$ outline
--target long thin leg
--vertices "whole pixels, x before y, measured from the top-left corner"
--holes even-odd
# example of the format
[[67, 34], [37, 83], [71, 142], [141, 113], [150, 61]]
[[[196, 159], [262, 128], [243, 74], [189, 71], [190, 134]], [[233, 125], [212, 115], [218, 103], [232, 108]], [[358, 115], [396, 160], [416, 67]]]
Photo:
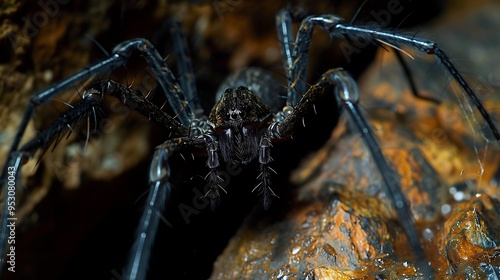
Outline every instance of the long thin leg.
[[[438, 47], [436, 43], [431, 41], [378, 30], [344, 24], [342, 19], [332, 15], [321, 15], [317, 16], [309, 16], [303, 19], [298, 31], [291, 57], [287, 59], [294, 62], [291, 67], [292, 87], [301, 89], [306, 85], [300, 85], [304, 80], [309, 48], [311, 40], [313, 27], [316, 26], [324, 30], [333, 36], [352, 39], [353, 37], [362, 40], [373, 41], [377, 40], [391, 44], [398, 47], [405, 45], [411, 48], [427, 54], [433, 54], [439, 62], [441, 62], [467, 95], [468, 99], [475, 106], [490, 129], [493, 136], [496, 140], [498, 145], [500, 145], [500, 133], [492, 118], [478, 97], [453, 64], [443, 50]], [[288, 30], [284, 33], [289, 34], [291, 31], [288, 24], [277, 27]]]
[[182, 89], [188, 102], [188, 106], [190, 106], [193, 113], [195, 114], [196, 118], [201, 118], [203, 115], [203, 110], [199, 101], [196, 86], [196, 81], [190, 53], [188, 47], [187, 40], [183, 32], [180, 23], [175, 21], [167, 21], [165, 26], [169, 29], [170, 38], [173, 44], [173, 50], [176, 60], [179, 78], [179, 82]]
[[[100, 102], [92, 98], [88, 98], [90, 99], [84, 100], [66, 112], [55, 121], [44, 131], [40, 133], [33, 139], [18, 150], [12, 151], [9, 154], [7, 162], [6, 161], [0, 182], [0, 187], [6, 186], [7, 173], [9, 169], [13, 170], [15, 174], [14, 177], [17, 183], [22, 163], [24, 158], [32, 156], [39, 148], [48, 147], [51, 142], [59, 135], [59, 138], [63, 132], [68, 129], [74, 124], [80, 122], [93, 113], [93, 109], [99, 106]], [[0, 273], [6, 261], [5, 256], [6, 252], [8, 235], [6, 226], [9, 218], [14, 218], [9, 216], [7, 200], [5, 198], [3, 210], [1, 217], [0, 242]], [[15, 201], [19, 201], [15, 198], [14, 196]], [[17, 193], [15, 190], [13, 194]]]
[[[287, 105], [294, 106], [300, 101], [301, 95], [306, 91], [305, 74], [307, 67], [308, 49], [311, 41], [311, 37], [305, 38], [309, 40], [300, 44], [294, 39], [292, 23], [295, 22], [302, 21], [306, 16], [304, 12], [299, 9], [283, 9], [276, 15], [276, 20], [278, 39], [282, 52], [284, 66], [288, 84]], [[307, 48], [304, 52], [303, 48]]]
[[175, 144], [169, 141], [161, 147], [158, 147], [154, 154], [150, 169], [149, 179], [150, 189], [143, 214], [140, 219], [139, 225], [137, 229], [135, 241], [131, 249], [131, 254], [128, 262], [124, 270], [124, 279], [136, 280], [141, 279], [146, 279], [148, 266], [152, 248], [158, 228], [160, 219], [162, 213], [169, 194], [172, 187], [169, 181], [170, 173], [170, 168], [168, 164], [168, 159], [174, 150]]
[[[371, 154], [381, 174], [387, 189], [388, 196], [392, 202], [402, 226], [407, 236], [418, 266], [423, 274], [427, 276], [433, 275], [431, 268], [425, 260], [424, 252], [419, 242], [418, 236], [415, 227], [409, 203], [402, 192], [398, 174], [394, 172], [383, 154], [377, 139], [364, 117], [362, 115], [358, 105], [359, 97], [359, 93], [354, 93], [342, 89], [338, 91], [338, 98], [344, 110], [348, 113], [353, 124], [361, 135]], [[340, 73], [340, 75], [333, 75], [329, 77], [334, 79], [338, 82], [346, 82], [350, 83], [349, 87], [354, 87], [355, 83], [352, 78], [344, 73]]]
[[438, 47], [437, 43], [427, 40], [405, 36], [398, 34], [372, 30], [365, 28], [341, 24], [337, 24], [330, 33], [334, 36], [339, 36], [343, 37], [347, 34], [355, 36], [366, 37], [372, 39], [376, 39], [400, 46], [405, 45], [422, 52], [426, 54], [431, 54], [435, 55], [438, 61], [441, 62], [456, 81], [465, 92], [472, 103], [478, 110], [490, 129], [499, 146], [500, 144], [500, 133], [492, 118], [478, 97], [472, 89], [441, 48]]
[[[88, 78], [95, 74], [102, 73], [115, 69], [123, 65], [126, 60], [122, 56], [114, 52], [113, 56], [88, 68], [88, 69], [81, 71], [46, 90], [45, 90], [34, 95], [27, 106], [12, 144], [8, 154], [10, 154], [18, 148], [20, 141], [23, 136], [27, 126], [34, 112], [35, 107], [41, 104], [59, 94], [72, 87], [80, 81]], [[5, 165], [4, 170], [0, 179], [0, 193], [2, 190], [2, 181], [3, 183], [5, 172]], [[8, 162], [8, 158], [6, 162]]]
[[143, 214], [140, 219], [139, 226], [136, 233], [136, 238], [131, 250], [131, 253], [127, 264], [124, 270], [124, 279], [137, 280], [142, 280], [146, 279], [149, 264], [149, 260], [161, 217], [172, 186], [169, 182], [170, 174], [170, 168], [168, 162], [169, 157], [176, 151], [180, 149], [189, 147], [199, 149], [206, 147], [206, 142], [202, 137], [194, 138], [189, 138], [183, 137], [169, 140], [157, 147], [153, 157], [150, 169], [149, 179], [150, 189]]
[[358, 106], [359, 94], [357, 84], [348, 73], [340, 69], [333, 69], [322, 75], [319, 82], [311, 87], [290, 114], [282, 121], [271, 124], [269, 128], [269, 134], [274, 142], [290, 137], [297, 128], [302, 125], [302, 118], [306, 112], [312, 110], [317, 97], [321, 93], [327, 88], [333, 86], [335, 87], [335, 94], [339, 104], [348, 114], [354, 126], [363, 139], [382, 177], [386, 187], [386, 192], [393, 205], [397, 211], [398, 218], [411, 246], [413, 252], [418, 266], [423, 274], [427, 276], [432, 276], [433, 274], [431, 269], [425, 260], [424, 253], [419, 241], [409, 203], [403, 194], [401, 188], [398, 175], [393, 170], [383, 154], [380, 146], [368, 123], [362, 115]]
[[[122, 97], [124, 102], [133, 107], [150, 118], [163, 125], [174, 135], [187, 135], [185, 127], [190, 127], [191, 122], [194, 118], [194, 112], [182, 92], [181, 88], [177, 83], [175, 78], [165, 62], [150, 42], [140, 38], [123, 42], [114, 48], [112, 57], [96, 64], [72, 76], [48, 89], [34, 95], [27, 107], [16, 134], [0, 178], [0, 193], [6, 182], [8, 169], [11, 164], [16, 164], [19, 168], [22, 157], [33, 152], [46, 145], [55, 135], [60, 134], [63, 129], [70, 128], [72, 123], [86, 114], [91, 112], [82, 107], [91, 104], [86, 101], [81, 103], [76, 109], [71, 110], [71, 114], [57, 120], [49, 130], [41, 134], [17, 152], [20, 141], [24, 134], [26, 127], [34, 112], [35, 107], [53, 98], [73, 86], [79, 81], [90, 77], [95, 74], [107, 72], [124, 65], [134, 51], [138, 51], [152, 70], [162, 87], [168, 101], [173, 110], [177, 113], [178, 122], [159, 110], [154, 110], [157, 106], [151, 107], [150, 103], [143, 100], [138, 100], [139, 96], [133, 94]], [[0, 254], [2, 258], [0, 264], [0, 270], [4, 263], [7, 235], [6, 231], [7, 215], [7, 203], [5, 203], [1, 224], [0, 237]], [[117, 93], [123, 93], [130, 90], [113, 82], [106, 85], [106, 90]], [[75, 117], [77, 119], [71, 120], [67, 118]], [[157, 189], [162, 186], [154, 184]], [[16, 169], [16, 176], [20, 170]], [[90, 96], [96, 96], [93, 92]], [[117, 87], [113, 89], [109, 86]]]
[[435, 98], [421, 95], [417, 88], [416, 84], [411, 73], [410, 69], [403, 56], [399, 50], [394, 50], [396, 57], [399, 62], [408, 81], [411, 90], [413, 95], [418, 98], [432, 102], [438, 104], [440, 103], [440, 100]]
[[[190, 108], [185, 106], [186, 102], [184, 96], [171, 71], [153, 46], [147, 39], [137, 39], [126, 41], [116, 46], [111, 57], [101, 62], [95, 64], [85, 69], [49, 88], [34, 95], [28, 104], [10, 149], [9, 154], [17, 149], [26, 129], [26, 127], [34, 112], [35, 107], [51, 99], [65, 91], [71, 88], [80, 81], [88, 78], [96, 74], [105, 73], [124, 65], [134, 50], [138, 50], [145, 59], [147, 64], [151, 67], [153, 72], [157, 77], [160, 84], [163, 88], [170, 105], [178, 115], [179, 120], [184, 126], [188, 127], [193, 118], [193, 114]], [[0, 181], [4, 180], [4, 176], [1, 176]]]
[[[66, 130], [72, 130], [72, 125], [77, 125], [89, 117], [100, 111], [105, 93], [106, 94], [116, 97], [129, 107], [139, 112], [163, 127], [174, 136], [178, 136], [187, 135], [188, 129], [183, 127], [182, 125], [144, 97], [141, 93], [135, 92], [130, 88], [124, 85], [108, 80], [103, 80], [91, 84], [84, 92], [82, 96], [82, 100], [64, 113], [54, 121], [43, 131], [36, 135], [37, 136], [25, 144], [18, 150], [9, 154], [10, 159], [6, 164], [5, 169], [11, 168], [15, 170], [15, 178], [17, 179], [23, 159], [31, 157], [39, 150], [48, 148], [53, 141], [58, 142]], [[4, 264], [4, 260], [7, 237], [6, 227], [8, 214], [7, 203], [5, 203], [2, 215], [2, 229], [0, 232], [0, 255]], [[1, 177], [6, 179], [6, 173]]]
[[84, 98], [93, 95], [104, 97], [105, 94], [115, 97], [129, 107], [137, 111], [162, 127], [169, 132], [169, 137], [180, 137], [188, 134], [188, 126], [182, 124], [172, 117], [167, 114], [154, 104], [147, 99], [142, 93], [134, 91], [133, 89], [129, 87], [111, 80], [102, 80], [94, 83], [87, 88], [84, 93]]
[[192, 111], [190, 106], [187, 106], [188, 102], [185, 97], [173, 74], [166, 63], [158, 52], [148, 40], [140, 38], [123, 42], [116, 47], [115, 46], [114, 52], [124, 56], [128, 58], [134, 50], [139, 51], [146, 61], [146, 62], [151, 68], [163, 90], [170, 105], [176, 113], [180, 123], [186, 127], [188, 127], [194, 118], [194, 114]]

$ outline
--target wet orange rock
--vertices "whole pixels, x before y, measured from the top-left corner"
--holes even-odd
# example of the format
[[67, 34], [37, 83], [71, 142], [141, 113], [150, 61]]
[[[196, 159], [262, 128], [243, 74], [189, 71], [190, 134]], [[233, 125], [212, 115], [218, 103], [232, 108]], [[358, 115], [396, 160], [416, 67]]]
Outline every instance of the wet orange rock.
[[[360, 100], [378, 137], [384, 153], [399, 176], [403, 192], [409, 201], [426, 259], [434, 270], [436, 279], [497, 279], [500, 274], [500, 203], [498, 199], [498, 167], [500, 152], [495, 142], [485, 139], [477, 126], [472, 131], [468, 121], [475, 120], [472, 116], [464, 117], [464, 111], [453, 97], [456, 88], [450, 88], [451, 99], [440, 93], [441, 102], [430, 102], [413, 96], [395, 58], [386, 53], [384, 60], [377, 60], [377, 65], [361, 82], [363, 95]], [[358, 134], [347, 125], [340, 123], [325, 146], [304, 162], [298, 170], [292, 174], [292, 181], [299, 187], [286, 215], [277, 219], [258, 220], [248, 218], [215, 264], [212, 279], [381, 279], [401, 279], [422, 276], [415, 265], [411, 249], [388, 199], [379, 173]], [[427, 70], [436, 62], [420, 58], [410, 66], [416, 69], [424, 69], [422, 73], [416, 72], [418, 87], [423, 95], [430, 96], [445, 89], [447, 84], [432, 85]], [[500, 102], [491, 94], [485, 103], [488, 108], [498, 108]]]
[[307, 276], [313, 279], [334, 279], [338, 277], [346, 279], [367, 277], [375, 271], [384, 274], [385, 262], [389, 263], [392, 271], [399, 271], [408, 273], [404, 263], [397, 263], [391, 259], [399, 245], [397, 241], [406, 237], [390, 218], [390, 212], [383, 209], [374, 209], [374, 207], [384, 208], [385, 206], [377, 202], [375, 198], [365, 198], [353, 193], [337, 193], [326, 184], [324, 191], [331, 194], [323, 201], [302, 202], [282, 220], [271, 225], [267, 222], [259, 223], [255, 226], [252, 221], [247, 221], [246, 226], [241, 229], [225, 250], [224, 254], [215, 264], [212, 279], [273, 279], [284, 277], [291, 279], [302, 279]]
[[456, 276], [475, 275], [478, 279], [487, 277], [490, 275], [498, 275], [500, 272], [500, 247], [498, 241], [498, 232], [500, 232], [500, 221], [498, 217], [500, 213], [500, 202], [484, 195], [478, 196], [474, 199], [456, 204], [452, 209], [449, 217], [445, 222], [443, 231], [448, 233], [443, 241], [441, 249], [445, 254], [448, 265], [448, 272]]
[[[313, 159], [308, 167], [315, 166], [320, 169], [319, 175], [300, 188], [288, 214], [282, 219], [276, 222], [263, 221], [259, 222], [246, 221], [214, 266], [213, 279], [240, 279], [234, 275], [242, 276], [246, 279], [273, 279], [280, 275], [300, 279], [308, 276], [312, 279], [335, 279], [336, 275], [350, 279], [373, 279], [374, 275], [397, 278], [418, 275], [418, 271], [412, 265], [412, 254], [404, 234], [400, 228], [390, 203], [385, 197], [378, 172], [358, 137], [340, 129], [338, 133], [325, 149], [330, 151], [330, 157], [320, 163]], [[413, 208], [421, 217], [434, 218], [444, 195], [436, 195], [436, 190], [415, 186], [434, 180], [438, 181], [438, 177], [433, 173], [422, 175], [430, 170], [418, 170], [410, 165], [417, 165], [417, 161], [404, 166], [402, 159], [410, 157], [407, 150], [400, 150], [404, 155], [396, 153], [387, 153], [404, 174], [402, 180]], [[418, 158], [421, 154], [413, 152], [412, 158]], [[297, 177], [298, 181], [306, 179]], [[298, 172], [303, 175], [309, 172]], [[326, 151], [319, 151], [320, 155]]]

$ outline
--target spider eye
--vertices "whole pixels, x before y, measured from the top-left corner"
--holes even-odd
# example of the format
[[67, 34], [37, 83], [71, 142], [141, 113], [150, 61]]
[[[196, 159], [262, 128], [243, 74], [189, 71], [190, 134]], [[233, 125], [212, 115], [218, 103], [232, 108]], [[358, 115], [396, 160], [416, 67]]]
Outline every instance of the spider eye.
[[229, 115], [231, 120], [234, 120], [244, 118], [246, 114], [245, 112], [235, 108], [231, 108], [229, 111], [228, 115]]

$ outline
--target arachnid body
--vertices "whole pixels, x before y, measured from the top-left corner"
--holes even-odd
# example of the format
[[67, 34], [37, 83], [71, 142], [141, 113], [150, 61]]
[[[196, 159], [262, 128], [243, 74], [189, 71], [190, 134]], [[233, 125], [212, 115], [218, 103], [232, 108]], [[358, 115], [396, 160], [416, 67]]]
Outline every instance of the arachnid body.
[[[499, 139], [496, 127], [489, 113], [476, 98], [474, 92], [442, 51], [433, 42], [382, 30], [359, 27], [345, 22], [334, 15], [309, 15], [300, 10], [284, 9], [278, 15], [278, 37], [281, 44], [285, 73], [288, 82], [287, 105], [279, 112], [274, 112], [266, 105], [274, 101], [265, 100], [274, 92], [255, 91], [274, 81], [266, 79], [261, 72], [253, 69], [246, 70], [222, 86], [221, 97], [210, 113], [203, 114], [194, 87], [194, 74], [186, 55], [178, 27], [174, 28], [172, 34], [179, 76], [175, 78], [162, 58], [147, 40], [139, 39], [123, 42], [115, 48], [111, 57], [48, 89], [33, 96], [30, 104], [37, 105], [43, 103], [80, 81], [95, 74], [100, 75], [127, 62], [133, 52], [140, 52], [163, 89], [171, 114], [165, 113], [161, 104], [154, 104], [148, 97], [148, 93], [135, 90], [133, 85], [123, 84], [110, 79], [99, 79], [84, 86], [80, 102], [76, 103], [30, 141], [17, 146], [35, 106], [28, 107], [18, 135], [13, 144], [6, 167], [15, 166], [15, 178], [22, 161], [34, 155], [36, 151], [45, 149], [65, 131], [80, 123], [88, 121], [87, 131], [91, 133], [93, 124], [96, 120], [104, 98], [110, 96], [143, 115], [167, 131], [168, 139], [156, 148], [149, 169], [148, 177], [150, 188], [145, 199], [145, 204], [128, 263], [122, 272], [134, 279], [142, 279], [146, 277], [154, 240], [161, 237], [157, 235], [158, 225], [162, 223], [164, 203], [173, 203], [168, 198], [172, 191], [170, 158], [175, 155], [199, 158], [206, 162], [207, 174], [203, 179], [205, 187], [203, 194], [214, 207], [224, 203], [225, 183], [221, 170], [225, 164], [237, 166], [253, 163], [257, 166], [255, 185], [247, 191], [260, 193], [264, 208], [268, 208], [273, 195], [281, 196], [273, 190], [272, 181], [273, 172], [271, 152], [273, 144], [290, 139], [305, 124], [304, 115], [314, 112], [318, 97], [323, 94], [331, 94], [339, 106], [348, 114], [353, 127], [368, 148], [390, 201], [394, 207], [412, 253], [417, 260], [415, 274], [432, 275], [431, 268], [426, 264], [423, 252], [408, 203], [400, 188], [400, 179], [382, 153], [379, 143], [358, 106], [359, 95], [356, 84], [347, 71], [334, 68], [326, 72], [310, 86], [305, 83], [309, 43], [312, 37], [312, 30], [321, 29], [333, 36], [369, 39], [388, 48], [404, 46], [429, 54], [434, 54], [465, 92], [469, 101], [486, 121], [486, 134]], [[300, 24], [299, 31], [295, 36], [291, 25], [296, 22]]]

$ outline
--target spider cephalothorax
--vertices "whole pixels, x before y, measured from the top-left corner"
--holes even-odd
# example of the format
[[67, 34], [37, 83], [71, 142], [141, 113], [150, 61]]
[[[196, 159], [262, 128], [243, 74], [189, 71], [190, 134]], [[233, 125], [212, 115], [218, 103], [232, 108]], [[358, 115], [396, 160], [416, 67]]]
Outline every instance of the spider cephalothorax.
[[260, 139], [265, 131], [272, 117], [271, 109], [257, 96], [253, 94], [250, 90], [244, 87], [239, 87], [235, 89], [227, 89], [216, 105], [213, 108], [209, 116], [218, 137], [219, 146], [222, 157], [225, 162], [235, 162], [243, 164], [247, 164], [258, 156]]

